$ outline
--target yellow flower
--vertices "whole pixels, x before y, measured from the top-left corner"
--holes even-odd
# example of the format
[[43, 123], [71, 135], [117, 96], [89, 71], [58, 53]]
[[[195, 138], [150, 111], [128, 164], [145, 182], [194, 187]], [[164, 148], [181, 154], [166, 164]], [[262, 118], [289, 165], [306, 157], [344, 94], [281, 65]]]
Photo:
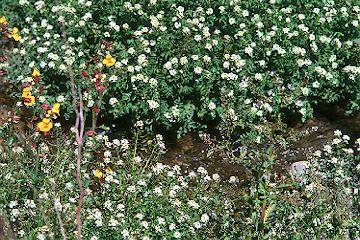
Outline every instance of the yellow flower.
[[0, 19], [0, 24], [7, 25], [8, 23], [5, 17], [6, 16], [2, 16]]
[[55, 103], [52, 108], [51, 111], [53, 113], [58, 115], [59, 117], [60, 115], [60, 103]]
[[94, 176], [97, 178], [102, 178], [103, 174], [101, 170], [100, 169], [96, 169], [94, 172]]
[[112, 66], [114, 65], [116, 61], [115, 58], [114, 58], [109, 54], [107, 54], [105, 58], [104, 60], [103, 58], [103, 64], [104, 64], [108, 67]]
[[108, 166], [109, 167], [106, 167], [105, 171], [106, 173], [110, 173], [114, 171]]
[[30, 91], [30, 89], [31, 88], [27, 87], [23, 89], [22, 97], [25, 98], [27, 98], [31, 96], [32, 95]]
[[28, 92], [23, 92], [22, 96], [24, 99], [24, 104], [27, 106], [33, 106], [35, 103], [35, 97], [30, 94], [32, 93]]
[[37, 125], [39, 130], [43, 132], [47, 132], [51, 130], [53, 128], [53, 124], [49, 118], [44, 118], [43, 117], [42, 122], [38, 123], [38, 125]]
[[21, 38], [20, 34], [19, 36], [19, 31], [17, 27], [15, 27], [10, 31], [10, 35], [13, 39], [14, 38], [15, 41], [19, 41]]
[[35, 78], [40, 76], [40, 72], [39, 69], [35, 68], [34, 69], [32, 73], [32, 76], [35, 77]]

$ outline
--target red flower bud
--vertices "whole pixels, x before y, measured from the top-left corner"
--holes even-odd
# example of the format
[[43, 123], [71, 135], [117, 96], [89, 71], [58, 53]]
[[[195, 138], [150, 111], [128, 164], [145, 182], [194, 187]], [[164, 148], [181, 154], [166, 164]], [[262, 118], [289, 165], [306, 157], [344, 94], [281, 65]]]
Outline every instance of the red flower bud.
[[41, 107], [45, 110], [50, 110], [51, 108], [51, 106], [47, 104], [41, 104]]
[[44, 89], [44, 86], [40, 86], [38, 89], [39, 93], [42, 93]]
[[96, 86], [96, 90], [100, 92], [104, 92], [106, 90], [106, 86], [102, 85], [98, 85], [100, 86]]
[[1, 57], [0, 55], [0, 59], [3, 63], [4, 62], [8, 61], [8, 58], [7, 57], [2, 55]]
[[95, 105], [94, 107], [93, 105], [92, 111], [95, 113], [99, 113], [100, 111], [100, 109]]
[[31, 99], [29, 98], [24, 98], [24, 102], [31, 102]]
[[96, 135], [96, 131], [91, 130], [87, 130], [89, 131], [86, 131], [85, 135], [86, 133], [86, 135], [92, 137], [90, 136], [95, 136]]
[[86, 78], [89, 78], [89, 76], [85, 71], [81, 71], [81, 75]]

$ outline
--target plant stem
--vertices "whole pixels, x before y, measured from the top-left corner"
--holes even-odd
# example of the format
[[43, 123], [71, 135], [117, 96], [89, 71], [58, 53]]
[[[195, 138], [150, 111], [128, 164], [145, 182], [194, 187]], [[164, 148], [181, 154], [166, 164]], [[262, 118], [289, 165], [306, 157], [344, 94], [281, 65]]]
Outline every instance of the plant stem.
[[[85, 123], [84, 119], [83, 100], [80, 87], [76, 87], [75, 83], [74, 74], [71, 64], [67, 60], [67, 69], [69, 74], [72, 99], [72, 103], [76, 116], [75, 126], [77, 146], [76, 176], [76, 180], [80, 191], [77, 209], [76, 210], [77, 236], [77, 240], [82, 240], [81, 232], [82, 228], [81, 219], [81, 211], [85, 194], [81, 179], [81, 165], [82, 149], [84, 137], [84, 127]], [[62, 33], [64, 41], [66, 48], [64, 49], [69, 49], [65, 28], [65, 24], [63, 22], [62, 27]], [[76, 102], [79, 97], [79, 103]], [[77, 94], [75, 89], [78, 89]], [[66, 57], [71, 57], [70, 55]]]

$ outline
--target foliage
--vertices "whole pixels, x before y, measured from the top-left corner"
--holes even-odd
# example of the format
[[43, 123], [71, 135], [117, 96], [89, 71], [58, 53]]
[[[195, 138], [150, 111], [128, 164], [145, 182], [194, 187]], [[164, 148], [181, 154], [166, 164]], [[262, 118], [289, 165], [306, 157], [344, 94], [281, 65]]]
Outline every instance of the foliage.
[[[255, 124], [276, 118], [286, 111], [299, 112], [303, 120], [312, 116], [313, 108], [319, 103], [348, 102], [349, 110], [359, 109], [359, 48], [357, 40], [359, 36], [359, 7], [356, 1], [289, 1], [281, 0], [259, 1], [236, 1], [232, 0], [216, 1], [123, 1], [60, 1], [48, 2], [28, 0], [20, 0], [18, 4], [11, 3], [5, 13], [11, 16], [19, 25], [21, 38], [19, 46], [13, 49], [8, 71], [13, 95], [20, 97], [21, 83], [26, 83], [33, 68], [38, 67], [44, 74], [41, 83], [42, 93], [35, 90], [34, 94], [39, 96], [35, 108], [43, 103], [52, 104], [60, 101], [64, 110], [65, 117], [69, 118], [71, 114], [70, 94], [66, 64], [70, 63], [74, 69], [75, 78], [84, 93], [87, 111], [100, 111], [101, 118], [130, 119], [134, 122], [140, 119], [151, 119], [162, 126], [175, 129], [181, 134], [195, 128], [205, 127], [204, 123], [214, 119], [222, 121], [228, 117]], [[102, 64], [107, 54], [117, 62], [110, 66]], [[64, 42], [62, 34], [66, 31], [68, 43]]]

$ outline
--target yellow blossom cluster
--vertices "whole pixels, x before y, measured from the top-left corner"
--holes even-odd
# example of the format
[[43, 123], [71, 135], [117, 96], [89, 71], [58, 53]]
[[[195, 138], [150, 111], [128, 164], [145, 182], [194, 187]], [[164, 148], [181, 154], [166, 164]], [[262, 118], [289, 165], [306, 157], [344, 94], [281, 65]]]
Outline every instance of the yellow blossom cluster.
[[99, 179], [103, 178], [106, 173], [112, 173], [113, 171], [108, 165], [104, 171], [100, 169], [99, 168], [94, 171], [94, 176]]
[[1, 16], [3, 17], [0, 17], [0, 29], [2, 29], [6, 30], [5, 32], [5, 36], [9, 37], [7, 38], [12, 38], [16, 41], [20, 41], [21, 37], [19, 33], [19, 29], [17, 27], [9, 28], [8, 27], [8, 23], [5, 16]]
[[[53, 128], [53, 124], [52, 119], [56, 119], [60, 114], [60, 103], [54, 103], [52, 106], [47, 104], [42, 104], [41, 106], [46, 112], [45, 116], [37, 125], [37, 129], [42, 132], [47, 133]], [[32, 95], [31, 90], [31, 89], [37, 82], [41, 81], [41, 74], [39, 69], [35, 68], [34, 67], [32, 74], [32, 81], [27, 83], [23, 89], [22, 90], [22, 96], [24, 104], [25, 105], [29, 107], [35, 105], [36, 99], [36, 97]], [[40, 93], [43, 90], [39, 90]]]
[[25, 105], [31, 107], [29, 106], [33, 106], [35, 103], [35, 97], [32, 95], [30, 87], [26, 87], [23, 89], [22, 96], [23, 100]]

